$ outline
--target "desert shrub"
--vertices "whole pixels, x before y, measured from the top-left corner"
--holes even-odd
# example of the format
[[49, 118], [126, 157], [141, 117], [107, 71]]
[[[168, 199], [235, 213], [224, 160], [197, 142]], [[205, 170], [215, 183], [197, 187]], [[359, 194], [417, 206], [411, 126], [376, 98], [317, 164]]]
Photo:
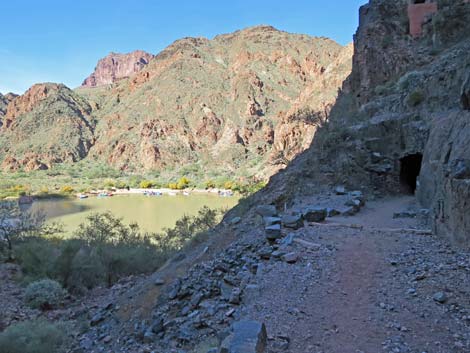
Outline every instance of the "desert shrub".
[[152, 181], [148, 180], [143, 180], [139, 183], [139, 187], [144, 189], [148, 189], [153, 187], [154, 183]]
[[3, 187], [0, 190], [0, 198], [13, 197], [23, 196], [29, 193], [30, 192], [30, 188], [24, 185], [11, 185]]
[[185, 189], [189, 186], [190, 182], [190, 180], [189, 179], [185, 177], [181, 177], [178, 181], [176, 187], [179, 190]]
[[108, 179], [104, 181], [104, 184], [105, 188], [112, 188], [116, 187], [116, 181], [115, 181], [111, 179]]
[[226, 181], [223, 186], [224, 189], [227, 189], [232, 190], [233, 187], [234, 189], [235, 183], [232, 181]]
[[15, 324], [8, 327], [0, 334], [0, 351], [3, 353], [55, 353], [64, 352], [69, 343], [69, 340], [65, 333], [67, 331], [64, 323], [54, 324], [44, 320], [34, 320]]
[[70, 194], [74, 192], [74, 188], [73, 187], [69, 185], [65, 185], [60, 188], [60, 192], [64, 194]]
[[128, 187], [128, 184], [126, 182], [122, 181], [118, 181], [116, 184], [116, 188], [120, 189], [124, 189]]
[[418, 90], [416, 90], [412, 92], [407, 96], [407, 104], [412, 107], [415, 107], [422, 103], [424, 99], [424, 95], [422, 91]]
[[169, 183], [168, 186], [169, 189], [176, 190], [178, 189], [177, 183]]
[[[103, 281], [110, 286], [118, 279], [123, 276], [154, 271], [165, 260], [162, 252], [152, 241], [152, 235], [141, 233], [137, 224], [125, 225], [120, 218], [113, 216], [110, 212], [90, 215], [85, 222], [81, 224], [74, 234], [75, 238], [83, 241], [85, 246], [81, 247], [71, 265], [72, 277], [80, 283], [84, 282], [88, 288], [96, 281]], [[93, 280], [89, 281], [91, 275]]]
[[209, 208], [206, 206], [199, 210], [198, 214], [194, 216], [190, 216], [186, 215], [177, 221], [173, 228], [167, 228], [161, 233], [156, 236], [160, 244], [173, 251], [179, 250], [192, 241], [197, 242], [201, 241], [207, 234], [208, 231], [216, 225], [219, 219], [220, 212]]
[[13, 260], [13, 252], [14, 244], [22, 241], [25, 237], [29, 237], [35, 235], [45, 235], [55, 231], [52, 227], [46, 226], [44, 222], [45, 218], [44, 214], [37, 212], [26, 212], [20, 209], [18, 203], [14, 202], [0, 202], [0, 241], [5, 241], [8, 260]]
[[212, 180], [207, 180], [204, 184], [205, 189], [209, 189], [214, 188], [216, 187], [216, 183]]
[[30, 307], [45, 310], [49, 310], [58, 307], [64, 299], [66, 292], [59, 283], [53, 280], [49, 279], [44, 279], [39, 281], [33, 282], [27, 286], [25, 293], [25, 300]]
[[404, 91], [408, 91], [417, 85], [422, 79], [422, 73], [421, 73], [417, 71], [410, 71], [405, 74], [398, 80], [397, 85], [399, 89]]

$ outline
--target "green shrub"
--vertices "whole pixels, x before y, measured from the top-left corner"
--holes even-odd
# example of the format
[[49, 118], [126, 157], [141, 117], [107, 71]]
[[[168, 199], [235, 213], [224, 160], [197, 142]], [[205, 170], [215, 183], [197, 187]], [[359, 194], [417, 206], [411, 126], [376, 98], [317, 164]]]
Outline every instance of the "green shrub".
[[152, 181], [147, 180], [143, 180], [139, 183], [139, 187], [144, 189], [148, 189], [153, 187], [153, 185], [154, 185]]
[[168, 186], [169, 189], [176, 190], [178, 189], [177, 183], [169, 183]]
[[118, 181], [116, 185], [117, 188], [120, 189], [124, 189], [128, 187], [128, 184], [126, 182], [122, 181]]
[[70, 194], [74, 192], [74, 188], [71, 186], [67, 185], [60, 187], [60, 192], [66, 194]]
[[212, 180], [208, 180], [204, 183], [205, 189], [209, 189], [214, 188], [216, 187], [216, 183]]
[[57, 353], [66, 351], [69, 343], [69, 340], [65, 333], [67, 330], [64, 324], [54, 324], [44, 320], [34, 320], [25, 322], [14, 324], [6, 328], [0, 335], [0, 351], [3, 353]]
[[422, 73], [417, 71], [410, 71], [405, 74], [398, 80], [397, 85], [400, 90], [408, 91], [414, 87], [418, 84], [419, 84], [422, 79]]
[[111, 179], [106, 179], [108, 180], [105, 180], [104, 184], [105, 188], [112, 188], [116, 187], [116, 183], [115, 181]]
[[424, 99], [424, 95], [421, 90], [416, 90], [414, 91], [408, 95], [407, 100], [407, 104], [412, 107], [415, 107], [422, 103]]
[[76, 282], [90, 288], [97, 282], [103, 281], [110, 286], [121, 277], [133, 274], [146, 273], [156, 270], [165, 260], [162, 250], [152, 243], [152, 235], [141, 233], [137, 224], [125, 225], [120, 218], [115, 217], [109, 213], [94, 214], [87, 217], [86, 222], [82, 223], [74, 234], [75, 238], [84, 242], [71, 265], [72, 279]]
[[208, 231], [218, 223], [219, 212], [208, 207], [205, 206], [201, 208], [196, 216], [188, 216], [186, 215], [177, 221], [174, 227], [165, 229], [162, 233], [157, 235], [160, 246], [163, 246], [173, 251], [182, 249], [186, 245], [191, 242], [198, 242], [206, 236]]
[[183, 177], [178, 180], [176, 187], [179, 190], [186, 189], [189, 185], [190, 184], [190, 180], [188, 178], [184, 177]]
[[28, 285], [25, 292], [25, 300], [29, 306], [33, 308], [45, 310], [49, 310], [58, 307], [64, 299], [66, 292], [59, 283], [53, 280], [49, 279], [44, 279], [39, 281], [34, 282]]
[[224, 189], [227, 189], [232, 190], [233, 187], [234, 189], [235, 183], [232, 181], [226, 181], [223, 186]]

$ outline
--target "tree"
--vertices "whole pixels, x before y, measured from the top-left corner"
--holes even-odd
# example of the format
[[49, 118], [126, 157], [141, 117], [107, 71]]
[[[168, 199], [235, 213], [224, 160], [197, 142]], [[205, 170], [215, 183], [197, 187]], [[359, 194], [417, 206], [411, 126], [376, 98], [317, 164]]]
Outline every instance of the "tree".
[[13, 260], [13, 242], [16, 240], [20, 240], [24, 237], [30, 235], [39, 235], [56, 231], [45, 227], [45, 215], [40, 212], [27, 212], [21, 210], [17, 202], [0, 202], [0, 241], [6, 242], [7, 248], [7, 258], [9, 261]]

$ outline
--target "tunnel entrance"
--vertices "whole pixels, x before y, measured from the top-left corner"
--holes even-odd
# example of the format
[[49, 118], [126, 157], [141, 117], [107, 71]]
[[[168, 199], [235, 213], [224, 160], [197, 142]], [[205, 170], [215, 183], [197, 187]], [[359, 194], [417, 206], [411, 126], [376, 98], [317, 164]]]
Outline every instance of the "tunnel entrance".
[[422, 153], [415, 153], [417, 154], [408, 155], [400, 159], [400, 182], [403, 192], [410, 194], [414, 194], [416, 190], [417, 182], [417, 177], [419, 176], [421, 167], [422, 159]]

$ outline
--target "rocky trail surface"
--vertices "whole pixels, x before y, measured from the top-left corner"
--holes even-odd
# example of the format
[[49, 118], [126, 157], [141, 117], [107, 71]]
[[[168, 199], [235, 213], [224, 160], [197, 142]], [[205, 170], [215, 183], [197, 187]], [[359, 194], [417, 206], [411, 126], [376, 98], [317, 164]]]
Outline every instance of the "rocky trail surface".
[[[468, 254], [458, 252], [429, 235], [412, 234], [399, 230], [417, 228], [417, 219], [393, 218], [393, 213], [409, 208], [413, 200], [407, 197], [372, 202], [355, 216], [335, 220], [337, 226], [313, 225], [294, 231], [294, 241], [289, 251], [295, 251], [299, 257], [294, 265], [279, 261], [269, 266], [259, 278], [259, 294], [254, 303], [246, 308], [247, 317], [266, 323], [268, 333], [271, 339], [269, 351], [308, 352], [418, 352], [465, 352], [470, 349], [469, 312], [470, 305], [469, 259]], [[345, 227], [346, 221], [353, 226]]]

